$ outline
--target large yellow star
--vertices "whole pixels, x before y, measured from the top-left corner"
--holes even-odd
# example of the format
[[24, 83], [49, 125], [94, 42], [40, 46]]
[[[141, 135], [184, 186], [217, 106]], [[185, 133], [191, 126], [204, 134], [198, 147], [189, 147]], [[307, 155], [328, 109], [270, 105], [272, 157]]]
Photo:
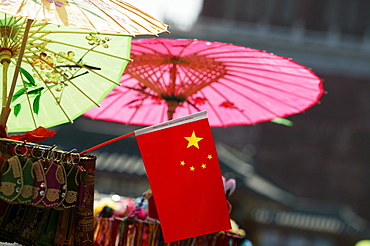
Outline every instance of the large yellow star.
[[184, 137], [188, 142], [189, 140], [187, 147], [188, 148], [192, 146], [194, 146], [199, 149], [199, 147], [198, 142], [204, 138], [202, 138], [196, 137], [195, 133], [193, 130], [191, 137]]

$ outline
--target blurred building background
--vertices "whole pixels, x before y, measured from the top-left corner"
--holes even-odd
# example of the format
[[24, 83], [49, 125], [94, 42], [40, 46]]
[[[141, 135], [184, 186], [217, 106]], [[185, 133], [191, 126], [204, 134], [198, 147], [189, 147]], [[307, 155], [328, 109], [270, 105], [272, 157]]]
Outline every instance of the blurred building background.
[[[370, 238], [370, 38], [370, 0], [205, 0], [180, 1], [152, 0], [131, 0], [130, 2], [170, 25], [171, 34], [161, 34], [160, 38], [193, 38], [233, 43], [267, 51], [290, 58], [310, 68], [324, 80], [324, 89], [328, 92], [321, 98], [321, 103], [301, 114], [288, 117], [295, 125], [289, 127], [268, 122], [256, 125], [213, 129], [223, 173], [228, 178], [237, 179], [237, 189], [230, 198], [233, 208], [231, 216], [246, 232], [256, 246], [351, 246], [361, 239]], [[129, 138], [111, 144], [93, 152], [98, 158], [97, 162], [96, 187], [101, 193], [115, 193], [126, 196], [138, 196], [149, 187], [139, 152], [134, 138]], [[68, 150], [74, 148], [82, 151], [97, 144], [139, 128], [94, 120], [81, 117], [74, 123], [53, 128], [59, 133], [44, 143], [57, 145], [61, 149]]]

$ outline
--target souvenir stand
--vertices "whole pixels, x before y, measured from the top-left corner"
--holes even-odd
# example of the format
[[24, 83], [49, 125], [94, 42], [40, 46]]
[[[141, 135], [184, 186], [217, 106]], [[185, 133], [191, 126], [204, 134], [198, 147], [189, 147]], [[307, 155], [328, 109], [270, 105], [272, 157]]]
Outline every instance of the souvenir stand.
[[90, 155], [81, 155], [77, 153], [57, 150], [55, 146], [46, 146], [32, 143], [0, 138], [0, 168], [1, 174], [0, 197], [0, 241], [25, 245], [93, 245], [93, 229], [94, 225], [93, 214], [95, 171], [96, 156]]
[[[130, 210], [128, 205], [125, 210], [127, 216], [117, 216], [109, 210], [105, 213], [99, 213], [94, 216], [94, 233], [95, 245], [100, 246], [109, 246], [113, 245], [118, 246], [143, 246], [178, 246], [203, 245], [222, 246], [226, 245], [233, 246], [238, 246], [243, 245], [245, 234], [244, 230], [236, 230], [224, 231], [181, 240], [167, 243], [165, 243], [162, 233], [160, 223], [157, 216], [155, 208], [153, 210], [153, 201], [149, 191], [143, 193], [141, 200], [137, 203], [135, 208]], [[177, 219], [175, 215], [173, 219]]]
[[219, 232], [165, 244], [158, 219], [148, 208], [150, 193], [145, 192], [133, 210], [127, 212], [126, 216], [94, 216], [94, 196], [95, 168], [96, 156], [76, 153], [75, 150], [69, 151], [58, 150], [55, 146], [47, 146], [29, 142], [25, 142], [4, 138], [0, 138], [0, 225], [0, 242], [15, 243], [23, 245], [38, 245], [42, 246], [55, 245], [59, 246], [76, 245], [88, 246], [93, 245], [115, 245], [119, 246], [130, 245], [151, 245], [155, 246], [166, 245], [241, 245], [243, 236], [232, 232]]
[[114, 217], [110, 218], [102, 218], [96, 219], [96, 232], [95, 245], [104, 246], [112, 245], [123, 246], [130, 245], [139, 246], [143, 245], [148, 246], [179, 246], [202, 245], [225, 246], [225, 245], [234, 246], [242, 245], [243, 237], [240, 235], [228, 232], [222, 232], [199, 236], [169, 243], [165, 243], [163, 239], [159, 222], [155, 220], [145, 219], [146, 220], [135, 218], [125, 218]]

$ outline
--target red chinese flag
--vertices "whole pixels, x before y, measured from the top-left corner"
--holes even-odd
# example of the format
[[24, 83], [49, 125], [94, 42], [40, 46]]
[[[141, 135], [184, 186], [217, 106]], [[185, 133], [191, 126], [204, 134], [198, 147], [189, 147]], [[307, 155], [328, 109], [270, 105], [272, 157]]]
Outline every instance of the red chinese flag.
[[231, 229], [230, 221], [218, 158], [212, 134], [205, 111], [194, 114], [135, 131], [136, 136], [154, 198], [165, 242], [170, 242], [207, 234]]

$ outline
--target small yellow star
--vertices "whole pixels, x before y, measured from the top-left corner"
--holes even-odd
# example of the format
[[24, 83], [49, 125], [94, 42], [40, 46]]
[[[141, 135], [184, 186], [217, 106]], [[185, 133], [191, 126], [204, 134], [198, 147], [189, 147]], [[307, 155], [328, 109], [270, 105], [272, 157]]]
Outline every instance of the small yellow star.
[[204, 170], [206, 168], [206, 164], [202, 164], [201, 166]]
[[182, 161], [181, 160], [180, 165], [184, 166], [186, 164], [184, 163], [186, 162]]
[[206, 158], [211, 159], [213, 158], [212, 155], [207, 155], [209, 156]]
[[191, 171], [194, 171], [195, 169], [192, 165], [190, 168]]
[[189, 140], [187, 147], [188, 148], [192, 146], [194, 146], [199, 149], [199, 147], [198, 142], [204, 138], [200, 138], [196, 137], [195, 133], [193, 130], [191, 137], [184, 137], [188, 142]]

